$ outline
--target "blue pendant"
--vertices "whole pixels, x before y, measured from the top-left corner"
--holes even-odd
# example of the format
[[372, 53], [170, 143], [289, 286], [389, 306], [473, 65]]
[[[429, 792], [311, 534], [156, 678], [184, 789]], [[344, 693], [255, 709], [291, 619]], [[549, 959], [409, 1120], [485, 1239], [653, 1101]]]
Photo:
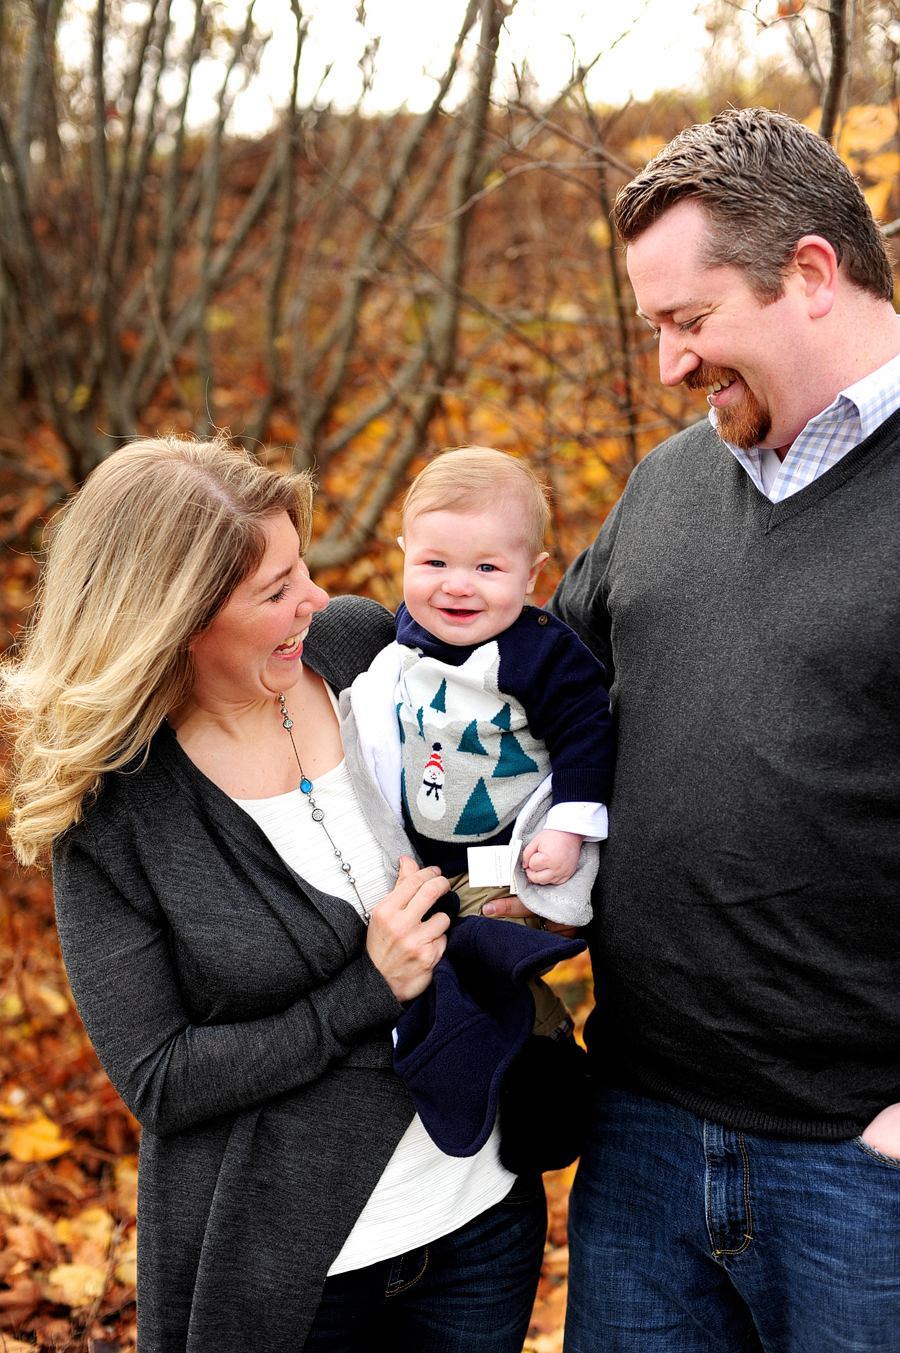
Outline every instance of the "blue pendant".
[[308, 795], [311, 791], [313, 786], [310, 780], [304, 777], [301, 781], [300, 788], [303, 793]]

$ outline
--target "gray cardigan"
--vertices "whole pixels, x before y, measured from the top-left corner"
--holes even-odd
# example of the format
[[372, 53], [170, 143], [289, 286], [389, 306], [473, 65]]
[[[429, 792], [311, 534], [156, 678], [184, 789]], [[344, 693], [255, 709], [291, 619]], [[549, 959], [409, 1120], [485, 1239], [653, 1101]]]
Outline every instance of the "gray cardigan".
[[[324, 1278], [414, 1113], [409, 1095], [392, 1070], [391, 1028], [403, 1010], [365, 952], [365, 926], [349, 905], [310, 886], [289, 869], [254, 822], [193, 765], [166, 724], [153, 739], [145, 763], [109, 776], [97, 800], [55, 846], [53, 868], [59, 937], [78, 1011], [110, 1079], [144, 1128], [140, 1151], [138, 1297], [140, 1353], [299, 1353], [317, 1307]], [[358, 598], [341, 598], [314, 619], [304, 659], [339, 691], [394, 637], [391, 617], [379, 605]]]

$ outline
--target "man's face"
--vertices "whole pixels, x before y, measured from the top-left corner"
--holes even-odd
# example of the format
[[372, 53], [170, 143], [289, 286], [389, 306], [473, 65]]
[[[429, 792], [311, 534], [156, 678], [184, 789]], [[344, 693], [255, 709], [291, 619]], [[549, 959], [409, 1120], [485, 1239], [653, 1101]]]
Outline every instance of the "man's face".
[[789, 445], [806, 421], [802, 386], [805, 312], [800, 288], [792, 278], [779, 300], [765, 306], [758, 300], [742, 270], [731, 266], [707, 266], [704, 249], [709, 230], [708, 217], [697, 203], [689, 200], [673, 206], [627, 248], [627, 266], [640, 312], [658, 334], [661, 381], [668, 386], [684, 382], [690, 389], [704, 391], [717, 411], [719, 435], [744, 449], [761, 444], [778, 448]]

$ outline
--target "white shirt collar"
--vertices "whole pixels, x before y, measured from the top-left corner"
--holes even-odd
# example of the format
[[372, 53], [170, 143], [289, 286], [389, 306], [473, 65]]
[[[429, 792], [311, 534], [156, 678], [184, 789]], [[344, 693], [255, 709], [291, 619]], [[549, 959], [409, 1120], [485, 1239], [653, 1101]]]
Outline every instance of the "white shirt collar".
[[[839, 393], [827, 408], [811, 418], [794, 442], [773, 481], [771, 473], [764, 475], [763, 454], [758, 446], [744, 451], [725, 440], [726, 445], [762, 493], [773, 501], [779, 501], [811, 483], [878, 428], [900, 405], [900, 354]], [[717, 428], [716, 409], [711, 408], [709, 416], [712, 427]]]

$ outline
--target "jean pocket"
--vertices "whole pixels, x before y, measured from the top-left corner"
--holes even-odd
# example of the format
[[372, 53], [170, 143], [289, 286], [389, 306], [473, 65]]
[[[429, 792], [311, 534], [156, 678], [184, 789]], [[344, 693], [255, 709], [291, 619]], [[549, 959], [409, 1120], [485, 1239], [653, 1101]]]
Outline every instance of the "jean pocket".
[[873, 1160], [900, 1171], [900, 1158], [888, 1155], [880, 1151], [867, 1142], [862, 1136], [858, 1136], [852, 1139], [852, 1144]]
[[500, 1202], [498, 1206], [528, 1207], [541, 1199], [544, 1192], [542, 1176], [529, 1174], [518, 1176], [510, 1191]]

